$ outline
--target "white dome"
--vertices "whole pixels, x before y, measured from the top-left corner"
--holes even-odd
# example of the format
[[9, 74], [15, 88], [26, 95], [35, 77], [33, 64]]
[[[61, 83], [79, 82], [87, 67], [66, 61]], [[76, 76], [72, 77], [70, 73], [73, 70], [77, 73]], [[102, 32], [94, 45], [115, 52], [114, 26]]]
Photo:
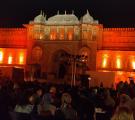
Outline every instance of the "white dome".
[[34, 23], [45, 23], [45, 19], [46, 20], [44, 16], [41, 14], [37, 16], [34, 18]]
[[73, 24], [71, 25], [75, 24], [79, 24], [79, 21], [77, 17], [73, 14], [62, 14], [60, 15], [58, 14], [52, 17], [48, 18], [47, 24], [51, 24], [64, 25], [64, 24], [66, 25], [70, 25]]
[[93, 23], [94, 21], [93, 17], [91, 16], [90, 15], [88, 9], [87, 12], [82, 18], [82, 23]]

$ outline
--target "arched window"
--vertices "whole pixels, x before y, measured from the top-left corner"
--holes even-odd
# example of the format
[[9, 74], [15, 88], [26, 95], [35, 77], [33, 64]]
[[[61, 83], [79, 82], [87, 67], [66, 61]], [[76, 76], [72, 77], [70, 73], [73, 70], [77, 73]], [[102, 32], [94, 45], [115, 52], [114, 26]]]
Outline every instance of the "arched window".
[[57, 29], [54, 27], [53, 26], [50, 30], [50, 40], [56, 40], [57, 38]]
[[32, 50], [32, 59], [36, 62], [37, 62], [41, 59], [43, 52], [42, 48], [39, 46], [35, 46]]

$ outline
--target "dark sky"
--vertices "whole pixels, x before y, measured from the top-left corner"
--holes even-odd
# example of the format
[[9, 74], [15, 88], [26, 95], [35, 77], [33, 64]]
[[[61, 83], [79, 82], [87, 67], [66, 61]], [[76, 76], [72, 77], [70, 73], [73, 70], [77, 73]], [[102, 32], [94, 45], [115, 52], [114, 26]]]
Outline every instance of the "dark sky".
[[30, 21], [29, 20], [35, 19], [33, 18], [40, 13], [40, 10], [43, 10], [47, 15], [47, 17], [49, 17], [56, 14], [58, 9], [61, 12], [59, 13], [64, 13], [65, 10], [67, 10], [67, 13], [71, 13], [73, 9], [75, 14], [75, 15], [79, 17], [79, 18], [85, 14], [87, 9], [88, 9], [90, 13], [94, 18], [99, 20], [100, 23], [104, 25], [104, 27], [135, 27], [135, 0], [2, 0], [0, 6], [0, 26], [3, 27], [17, 27], [23, 25], [21, 24], [26, 24]]

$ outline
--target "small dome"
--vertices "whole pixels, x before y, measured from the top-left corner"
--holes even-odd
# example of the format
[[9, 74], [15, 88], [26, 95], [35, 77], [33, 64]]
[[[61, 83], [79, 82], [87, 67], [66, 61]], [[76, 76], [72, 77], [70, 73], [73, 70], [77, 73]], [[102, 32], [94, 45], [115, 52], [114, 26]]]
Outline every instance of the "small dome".
[[41, 11], [40, 15], [36, 16], [34, 19], [34, 23], [45, 23], [46, 19], [45, 20], [44, 14], [43, 16]]
[[82, 22], [85, 23], [93, 23], [94, 21], [92, 16], [90, 16], [88, 9], [87, 12], [82, 18]]

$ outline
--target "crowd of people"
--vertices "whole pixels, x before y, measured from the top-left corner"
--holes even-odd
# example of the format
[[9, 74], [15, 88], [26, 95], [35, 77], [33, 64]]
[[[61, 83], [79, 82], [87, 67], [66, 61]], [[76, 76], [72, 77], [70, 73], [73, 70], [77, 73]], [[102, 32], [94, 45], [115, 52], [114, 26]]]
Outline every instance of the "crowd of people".
[[104, 88], [103, 83], [99, 86], [88, 88], [85, 86], [72, 86], [65, 84], [38, 83], [40, 82], [37, 81], [33, 82], [28, 82], [16, 83], [7, 80], [2, 84], [0, 86], [0, 119], [3, 120], [134, 120], [135, 116], [135, 85], [134, 81], [130, 81], [130, 83], [125, 82], [119, 82], [116, 87], [115, 90], [113, 87], [109, 88]]

